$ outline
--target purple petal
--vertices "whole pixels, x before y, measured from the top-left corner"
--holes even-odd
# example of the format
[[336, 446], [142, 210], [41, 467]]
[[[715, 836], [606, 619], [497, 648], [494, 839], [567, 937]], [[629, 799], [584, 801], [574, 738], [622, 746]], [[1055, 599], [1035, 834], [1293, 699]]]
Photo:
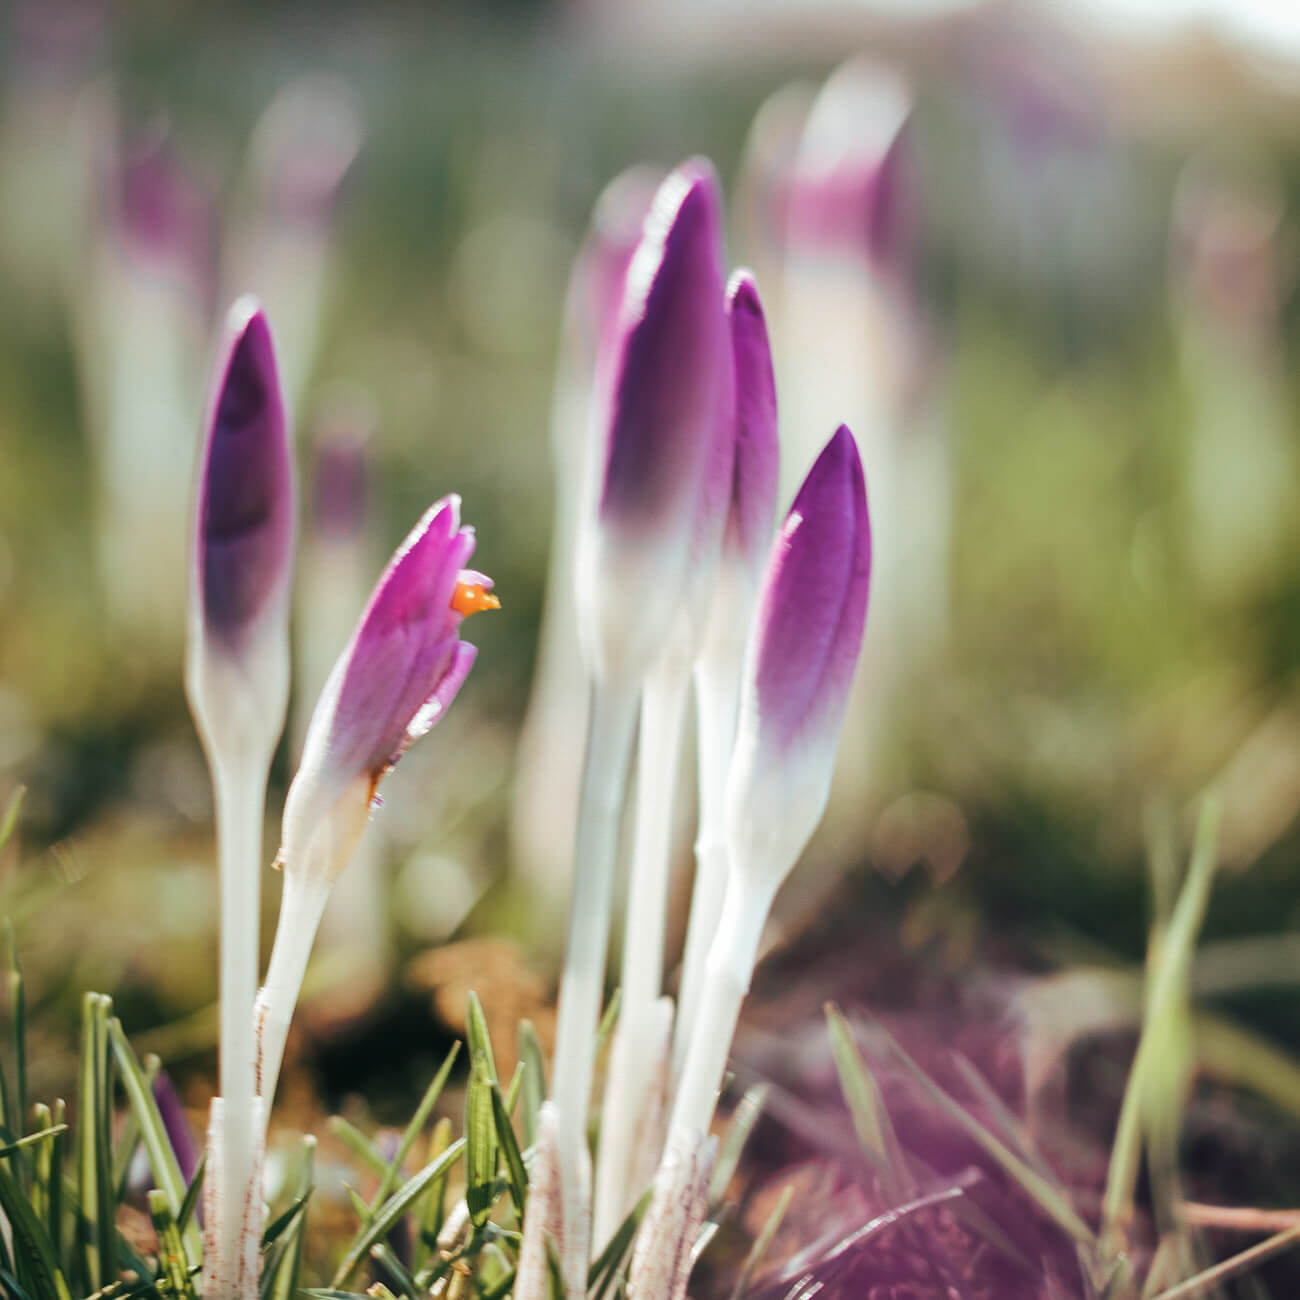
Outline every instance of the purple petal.
[[477, 656], [477, 648], [470, 643], [458, 641], [454, 647], [451, 660], [432, 694], [409, 725], [406, 738], [408, 744], [418, 739], [429, 731], [441, 717], [462, 686]]
[[456, 634], [462, 617], [452, 609], [452, 598], [464, 564], [474, 549], [473, 530], [459, 527], [459, 498], [447, 497], [430, 508], [399, 549], [375, 588], [354, 637], [335, 670], [338, 677], [325, 741], [329, 767], [343, 785], [362, 773], [377, 777], [404, 751], [412, 724], [442, 689], [445, 679], [468, 670]]
[[862, 466], [854, 440], [846, 426], [840, 426], [815, 462], [798, 493], [774, 546], [755, 627], [757, 657], [754, 671], [761, 743], [787, 750], [809, 728], [816, 728], [843, 710], [861, 647], [867, 603], [871, 560], [871, 540]]
[[706, 463], [711, 449], [726, 339], [722, 305], [720, 200], [716, 178], [709, 163], [693, 160], [672, 173], [660, 188], [646, 221], [643, 239], [629, 269], [610, 389], [599, 509], [601, 524], [652, 535], [692, 529]]
[[728, 289], [727, 304], [735, 371], [735, 443], [728, 543], [759, 565], [769, 549], [776, 502], [779, 455], [776, 392], [768, 335], [762, 305], [752, 276], [746, 270], [734, 273]]
[[294, 543], [295, 487], [286, 421], [269, 328], [262, 310], [252, 298], [241, 298], [231, 310], [210, 405], [201, 462], [196, 539], [196, 584], [205, 634], [237, 653], [260, 618], [287, 595]]

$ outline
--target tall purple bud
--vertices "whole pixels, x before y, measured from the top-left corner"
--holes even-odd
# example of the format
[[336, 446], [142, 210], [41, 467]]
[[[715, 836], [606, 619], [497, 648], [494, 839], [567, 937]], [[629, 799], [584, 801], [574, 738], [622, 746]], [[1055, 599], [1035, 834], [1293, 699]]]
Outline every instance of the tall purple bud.
[[644, 237], [631, 263], [613, 354], [602, 361], [597, 400], [597, 443], [589, 470], [588, 536], [580, 543], [578, 571], [579, 614], [589, 660], [598, 677], [639, 678], [651, 667], [664, 643], [687, 580], [703, 483], [711, 455], [726, 342], [723, 302], [720, 198], [715, 173], [708, 162], [694, 159], [672, 172], [659, 190], [646, 221]]
[[252, 1012], [257, 983], [262, 823], [267, 772], [284, 721], [289, 687], [288, 627], [289, 591], [295, 533], [295, 486], [286, 419], [269, 328], [258, 302], [245, 296], [229, 312], [204, 426], [191, 569], [186, 692], [208, 756], [215, 791], [220, 882], [220, 986], [219, 1089], [210, 1126], [210, 1172], [205, 1193], [206, 1226], [212, 1249], [205, 1251], [205, 1297], [232, 1300], [257, 1287], [257, 1253], [248, 1246], [260, 1233], [261, 1200], [251, 1192], [259, 1160]]
[[192, 560], [188, 687], [202, 731], [230, 730], [264, 739], [269, 731], [278, 737], [288, 697], [288, 608], [295, 530], [295, 484], [285, 415], [268, 323], [256, 300], [244, 296], [229, 313], [205, 425]]

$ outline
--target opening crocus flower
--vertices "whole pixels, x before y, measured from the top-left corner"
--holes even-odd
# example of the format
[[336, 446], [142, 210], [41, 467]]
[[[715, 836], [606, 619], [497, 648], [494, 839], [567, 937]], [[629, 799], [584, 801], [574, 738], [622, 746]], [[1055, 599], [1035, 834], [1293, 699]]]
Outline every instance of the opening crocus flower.
[[278, 862], [285, 871], [285, 886], [275, 943], [265, 985], [258, 999], [259, 1091], [269, 1104], [273, 1096], [288, 1025], [329, 888], [353, 855], [376, 800], [377, 785], [409, 745], [437, 722], [460, 688], [472, 664], [476, 650], [457, 636], [462, 619], [475, 611], [499, 607], [489, 579], [464, 567], [474, 548], [473, 529], [459, 525], [459, 497], [448, 496], [431, 507], [400, 546], [376, 586], [353, 637], [331, 672], [308, 727], [302, 759], [286, 800]]

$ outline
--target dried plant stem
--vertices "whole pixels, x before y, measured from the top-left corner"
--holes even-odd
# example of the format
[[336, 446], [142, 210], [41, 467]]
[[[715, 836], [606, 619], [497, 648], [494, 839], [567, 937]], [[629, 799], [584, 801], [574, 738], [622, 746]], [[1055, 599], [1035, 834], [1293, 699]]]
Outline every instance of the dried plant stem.
[[584, 1294], [589, 1235], [589, 1186], [585, 1185], [587, 1115], [608, 940], [618, 826], [633, 738], [639, 690], [635, 683], [617, 681], [595, 684], [589, 721], [576, 836], [574, 875], [565, 963], [560, 986], [552, 1090], [557, 1120], [556, 1131], [564, 1206], [565, 1241], [563, 1245], [566, 1287], [571, 1297]]
[[[620, 1010], [607, 1070], [595, 1188], [593, 1239], [598, 1250], [611, 1237], [644, 1190], [634, 1157], [648, 1123], [663, 1123], [646, 1112], [659, 1071], [652, 1057], [656, 1049], [656, 1007], [662, 984], [673, 803], [680, 757], [682, 726], [690, 677], [689, 666], [672, 655], [648, 677], [642, 695], [634, 837], [624, 931]], [[646, 1182], [659, 1161], [656, 1150]]]
[[263, 810], [268, 762], [246, 753], [213, 756], [213, 779], [216, 802], [220, 892], [220, 970], [219, 1093], [225, 1100], [223, 1121], [216, 1127], [221, 1156], [213, 1162], [219, 1172], [215, 1184], [219, 1227], [213, 1241], [217, 1256], [210, 1264], [209, 1278], [228, 1280], [235, 1292], [219, 1285], [210, 1291], [214, 1300], [237, 1293], [241, 1283], [256, 1287], [256, 1278], [241, 1278], [245, 1250], [243, 1238], [252, 1209], [246, 1215], [242, 1207], [248, 1203], [261, 1135], [254, 1124], [255, 1062], [252, 1017], [259, 963], [260, 878]]
[[728, 857], [724, 821], [726, 783], [734, 741], [739, 701], [738, 672], [734, 664], [705, 657], [696, 668], [695, 679], [698, 721], [699, 827], [695, 846], [696, 866], [679, 993], [673, 1052], [672, 1075], [674, 1082], [680, 1080], [700, 998], [708, 954], [714, 942], [727, 882]]
[[703, 988], [669, 1125], [670, 1143], [676, 1134], [687, 1132], [708, 1133], [742, 1004], [749, 987], [761, 937], [774, 892], [761, 885], [748, 882], [732, 865], [714, 946], [708, 958]]

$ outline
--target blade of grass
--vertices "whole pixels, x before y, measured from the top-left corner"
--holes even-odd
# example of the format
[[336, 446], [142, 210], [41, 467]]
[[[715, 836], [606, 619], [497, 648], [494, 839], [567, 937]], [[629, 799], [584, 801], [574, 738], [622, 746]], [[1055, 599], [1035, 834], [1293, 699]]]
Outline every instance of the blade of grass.
[[466, 1140], [462, 1138], [448, 1146], [440, 1156], [415, 1175], [396, 1191], [386, 1204], [379, 1209], [369, 1224], [360, 1231], [349, 1246], [334, 1276], [332, 1285], [339, 1288], [367, 1254], [371, 1245], [383, 1238], [429, 1186], [440, 1176], [444, 1176], [465, 1151]]
[[[424, 1269], [432, 1252], [436, 1247], [436, 1240], [444, 1220], [447, 1177], [443, 1175], [432, 1183], [418, 1207], [419, 1229], [413, 1251], [413, 1265], [418, 1274]], [[435, 1162], [450, 1145], [452, 1129], [450, 1119], [444, 1117], [435, 1126], [430, 1139], [427, 1164]]]
[[589, 1267], [587, 1282], [590, 1300], [603, 1300], [610, 1284], [620, 1273], [638, 1228], [652, 1197], [653, 1189], [647, 1189], [616, 1231], [598, 1257]]
[[518, 1026], [518, 1055], [525, 1068], [522, 1089], [523, 1110], [521, 1116], [524, 1147], [532, 1147], [537, 1139], [538, 1116], [541, 1105], [545, 1099], [547, 1086], [543, 1052], [535, 1027], [529, 1019], [523, 1019]]
[[1231, 1278], [1237, 1276], [1281, 1252], [1300, 1244], [1300, 1225], [1277, 1234], [1159, 1294], [1154, 1300], [1184, 1300], [1188, 1297], [1204, 1295]]
[[498, 1085], [493, 1082], [490, 1086], [490, 1096], [497, 1140], [504, 1162], [511, 1194], [518, 1217], [522, 1221], [525, 1210], [527, 1191], [527, 1174], [510, 1118], [506, 1102]]
[[598, 1058], [616, 1025], [621, 1007], [622, 989], [617, 987], [612, 995], [599, 1023], [595, 1046], [595, 1056]]
[[[26, 1132], [27, 1112], [26, 1010], [25, 987], [17, 952], [17, 948], [12, 922], [7, 924], [8, 956], [8, 991], [11, 1020], [11, 1041], [14, 1066], [14, 1115], [6, 1118], [7, 1125], [18, 1139]], [[20, 1183], [26, 1187], [29, 1172], [25, 1167], [20, 1173]]]
[[1072, 1206], [1066, 1193], [1026, 1163], [971, 1115], [921, 1068], [883, 1026], [875, 1025], [872, 1030], [879, 1033], [902, 1064], [936, 1105], [980, 1146], [1030, 1197], [1050, 1219], [1072, 1238], [1089, 1246], [1096, 1244], [1094, 1235]]
[[879, 1088], [859, 1051], [848, 1023], [837, 1006], [828, 1002], [824, 1009], [827, 1020], [832, 1052], [842, 1092], [849, 1110], [860, 1146], [891, 1202], [900, 1203], [910, 1199], [915, 1189]]
[[465, 1197], [474, 1229], [481, 1229], [492, 1211], [492, 1188], [495, 1183], [498, 1165], [498, 1155], [492, 1097], [492, 1079], [482, 1053], [475, 1050], [472, 1074], [466, 1093], [464, 1130], [466, 1146], [466, 1186]]
[[0, 1167], [0, 1208], [8, 1220], [15, 1248], [16, 1280], [23, 1289], [29, 1292], [32, 1300], [71, 1300], [71, 1293], [55, 1256], [52, 1245], [43, 1225], [16, 1182], [7, 1171]]
[[472, 1063], [480, 1057], [485, 1063], [488, 1078], [492, 1081], [497, 1081], [496, 1065], [485, 1018], [480, 1001], [472, 990], [468, 996], [466, 1035]]
[[394, 1252], [387, 1244], [381, 1242], [372, 1246], [369, 1253], [370, 1257], [388, 1276], [397, 1288], [396, 1294], [415, 1300], [420, 1293], [413, 1277]]
[[[182, 1208], [186, 1199], [187, 1187], [154, 1095], [152, 1081], [159, 1067], [156, 1058], [152, 1058], [150, 1072], [141, 1067], [118, 1019], [114, 1017], [107, 1027], [123, 1083], [158, 1188], [166, 1196], [168, 1206], [177, 1224], [182, 1224]], [[189, 1266], [200, 1264], [202, 1257], [201, 1236], [196, 1223], [185, 1220], [181, 1233]]]
[[186, 1189], [184, 1197], [176, 1217], [178, 1226], [183, 1233], [194, 1219], [201, 1192], [207, 1161], [207, 1153], [205, 1149], [201, 1154], [192, 1178]]
[[[66, 1124], [55, 1125], [49, 1124], [19, 1139], [8, 1141], [0, 1149], [0, 1159], [6, 1158], [21, 1150], [48, 1143], [54, 1136], [67, 1131], [68, 1127]], [[42, 1114], [49, 1116], [48, 1108], [42, 1105], [35, 1108], [38, 1119]], [[11, 1136], [5, 1131], [5, 1137]]]
[[785, 1215], [793, 1196], [794, 1189], [792, 1184], [787, 1184], [752, 1245], [741, 1268], [731, 1293], [731, 1300], [741, 1300], [770, 1245]]
[[27, 790], [25, 786], [19, 785], [14, 790], [10, 796], [0, 817], [0, 850], [4, 849], [16, 829], [22, 806]]
[[101, 994], [87, 993], [83, 998], [82, 1033], [78, 1104], [78, 1166], [79, 1238], [82, 1267], [88, 1290], [97, 1291], [109, 1284], [115, 1256], [112, 1226], [113, 1209], [107, 1098], [107, 1025], [109, 1000]]
[[270, 1271], [272, 1279], [268, 1290], [264, 1282], [263, 1290], [266, 1300], [297, 1300], [306, 1229], [306, 1206], [314, 1184], [314, 1161], [316, 1142], [314, 1136], [309, 1135], [303, 1138], [299, 1177], [297, 1185], [297, 1199], [303, 1204], [303, 1210], [285, 1235], [283, 1252]]
[[1208, 797], [1202, 802], [1191, 860], [1187, 876], [1162, 939], [1155, 945], [1145, 1005], [1146, 1014], [1123, 1097], [1103, 1196], [1101, 1242], [1104, 1255], [1121, 1254], [1126, 1226], [1131, 1221], [1141, 1153], [1147, 1130], [1143, 1120], [1159, 1122], [1160, 1107], [1178, 1104], [1176, 1093], [1189, 1068], [1185, 1023], [1192, 954], [1208, 905], [1214, 874], [1220, 809], [1216, 800]]
[[370, 1139], [348, 1120], [341, 1116], [330, 1116], [326, 1126], [372, 1173], [381, 1178], [387, 1173], [388, 1162]]
[[732, 1113], [717, 1156], [708, 1192], [708, 1203], [710, 1207], [718, 1205], [726, 1194], [748, 1139], [761, 1114], [770, 1090], [767, 1084], [759, 1083], [747, 1089]]
[[386, 1200], [396, 1184], [404, 1163], [418, 1136], [422, 1131], [443, 1090], [460, 1050], [460, 1045], [457, 1040], [452, 1046], [434, 1078], [426, 1090], [416, 1111], [404, 1132], [393, 1159], [389, 1163], [371, 1202], [371, 1212]]
[[195, 1300], [195, 1292], [188, 1274], [185, 1249], [180, 1232], [168, 1201], [166, 1193], [159, 1189], [151, 1189], [148, 1194], [148, 1206], [158, 1243], [159, 1264], [174, 1294], [187, 1300]]

